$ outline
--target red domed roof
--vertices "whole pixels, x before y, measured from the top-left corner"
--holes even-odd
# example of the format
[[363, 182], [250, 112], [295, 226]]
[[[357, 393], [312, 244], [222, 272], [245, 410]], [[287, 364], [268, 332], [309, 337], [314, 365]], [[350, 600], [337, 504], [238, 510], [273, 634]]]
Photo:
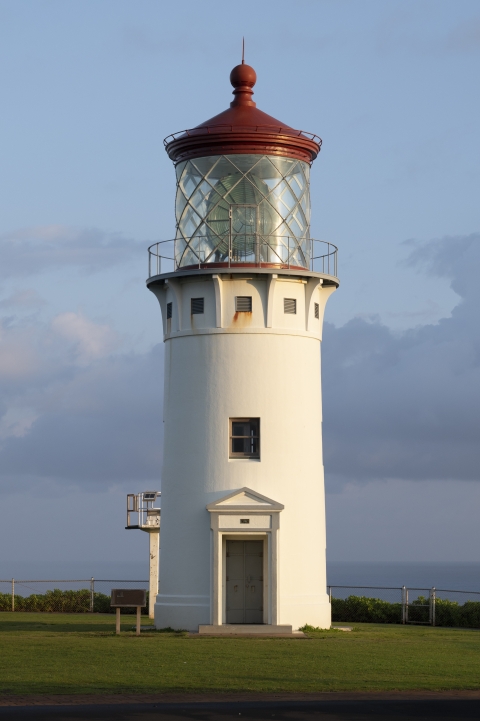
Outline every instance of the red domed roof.
[[230, 78], [235, 98], [228, 109], [192, 129], [168, 136], [164, 141], [167, 153], [174, 162], [202, 156], [230, 154], [260, 154], [277, 155], [299, 159], [311, 163], [317, 156], [320, 150], [322, 140], [316, 135], [296, 130], [259, 110], [251, 97], [256, 80], [256, 73], [252, 67], [242, 63], [232, 70]]

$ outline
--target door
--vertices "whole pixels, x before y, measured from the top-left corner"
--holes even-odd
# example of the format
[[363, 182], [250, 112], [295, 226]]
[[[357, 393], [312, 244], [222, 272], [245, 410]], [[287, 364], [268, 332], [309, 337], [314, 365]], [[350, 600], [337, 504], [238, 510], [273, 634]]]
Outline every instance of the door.
[[226, 541], [226, 624], [263, 624], [263, 541]]
[[244, 204], [230, 204], [230, 213], [231, 259], [237, 262], [255, 261], [258, 254], [257, 245], [257, 206]]

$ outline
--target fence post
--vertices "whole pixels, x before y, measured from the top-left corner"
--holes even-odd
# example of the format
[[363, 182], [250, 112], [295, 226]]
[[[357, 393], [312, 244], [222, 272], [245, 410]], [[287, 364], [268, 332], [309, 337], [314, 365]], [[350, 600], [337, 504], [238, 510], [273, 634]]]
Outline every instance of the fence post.
[[94, 609], [94, 577], [92, 577], [90, 583], [90, 612], [93, 613]]
[[15, 581], [13, 577], [12, 580], [12, 594], [11, 592], [12, 600], [12, 612], [16, 611], [15, 610]]
[[406, 624], [406, 589], [404, 585], [402, 588], [402, 624]]
[[435, 617], [436, 595], [436, 590], [434, 586], [430, 591], [430, 621], [432, 626], [435, 626]]

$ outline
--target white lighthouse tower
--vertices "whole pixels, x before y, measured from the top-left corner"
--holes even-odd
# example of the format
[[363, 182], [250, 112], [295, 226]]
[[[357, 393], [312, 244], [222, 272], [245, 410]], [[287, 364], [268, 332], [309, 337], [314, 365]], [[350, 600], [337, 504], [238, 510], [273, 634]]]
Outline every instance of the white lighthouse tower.
[[256, 72], [243, 62], [230, 73], [235, 97], [228, 110], [192, 129], [170, 136], [164, 143], [176, 170], [176, 239], [151, 246], [149, 287], [161, 305], [165, 348], [164, 429], [160, 586], [155, 606], [155, 625], [207, 632], [286, 633], [307, 623], [328, 629], [332, 618], [326, 589], [325, 526], [320, 359], [323, 314], [328, 297], [337, 288], [336, 247], [310, 238], [310, 167], [320, 150], [321, 140], [313, 134], [297, 131], [260, 111], [252, 100]]

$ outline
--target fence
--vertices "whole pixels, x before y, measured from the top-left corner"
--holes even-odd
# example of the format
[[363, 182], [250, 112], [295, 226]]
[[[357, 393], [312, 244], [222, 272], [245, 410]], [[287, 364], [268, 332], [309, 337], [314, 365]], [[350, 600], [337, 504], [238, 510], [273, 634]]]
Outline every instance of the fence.
[[400, 623], [405, 624], [423, 624], [437, 626], [480, 628], [480, 592], [475, 592], [432, 588], [380, 587], [329, 586], [328, 590], [332, 608], [332, 622]]
[[[438, 626], [480, 628], [480, 592], [475, 592], [429, 588], [334, 586], [327, 586], [332, 608], [332, 622], [427, 624]], [[80, 613], [106, 613], [113, 612], [110, 606], [111, 588], [144, 588], [147, 592], [147, 606], [142, 612], [148, 614], [148, 581], [92, 579], [79, 580], [0, 580], [0, 611], [18, 612], [22, 611]], [[125, 609], [126, 614], [131, 610]]]
[[149, 247], [148, 273], [150, 278], [159, 274], [178, 271], [189, 268], [207, 269], [239, 266], [309, 270], [337, 277], [337, 260], [338, 250], [336, 246], [328, 242], [311, 238], [298, 238], [291, 236], [263, 235], [256, 233], [229, 233], [223, 236], [195, 236], [189, 239], [184, 237], [156, 242]]
[[[19, 611], [82, 613], [105, 613], [114, 612], [110, 607], [111, 588], [142, 588], [147, 590], [147, 607], [141, 611], [148, 615], [148, 595], [149, 581], [92, 579], [76, 580], [0, 580], [0, 611], [21, 612]], [[135, 609], [125, 609], [124, 613], [135, 612]]]

